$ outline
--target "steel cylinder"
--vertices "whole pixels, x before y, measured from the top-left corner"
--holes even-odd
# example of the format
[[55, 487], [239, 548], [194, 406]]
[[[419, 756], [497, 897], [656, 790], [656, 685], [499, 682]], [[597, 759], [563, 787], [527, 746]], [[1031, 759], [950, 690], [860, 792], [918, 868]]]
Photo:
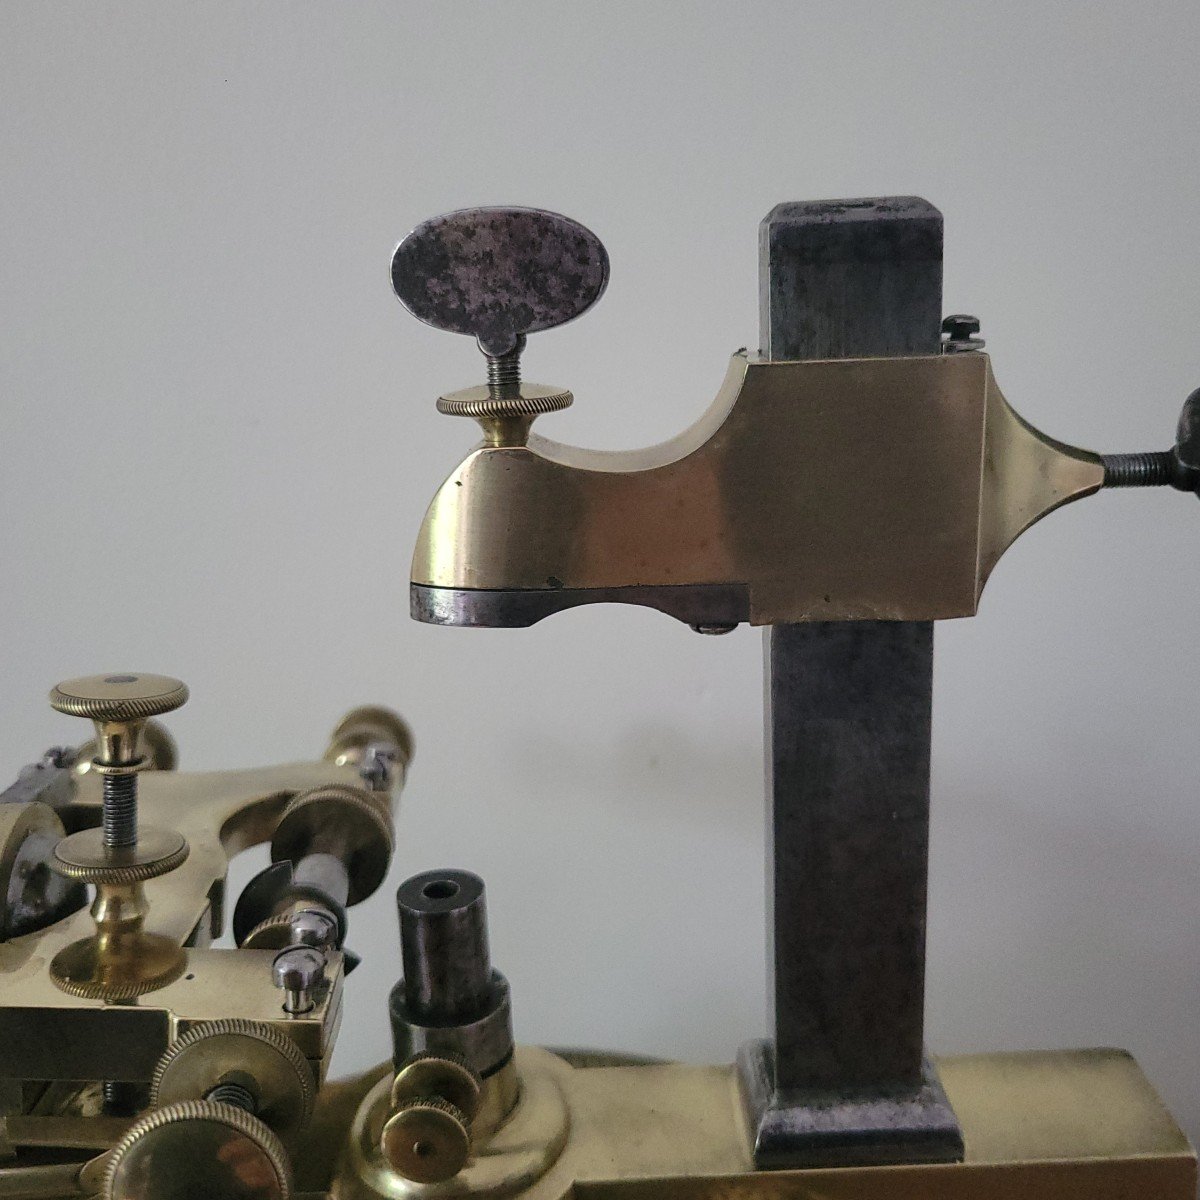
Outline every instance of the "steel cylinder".
[[397, 892], [406, 1003], [412, 1015], [431, 1024], [455, 1024], [474, 1020], [487, 1009], [491, 991], [491, 967], [488, 941], [484, 882], [475, 874], [458, 870], [445, 870], [422, 873], [403, 883]]
[[349, 890], [349, 875], [346, 867], [341, 859], [327, 853], [313, 853], [301, 858], [294, 868], [293, 883], [295, 887], [315, 889], [342, 907], [346, 906]]
[[404, 976], [392, 991], [389, 1001], [395, 1060], [398, 1066], [416, 1052], [454, 1053], [466, 1060], [479, 1075], [485, 1078], [509, 1061], [513, 1047], [509, 989], [504, 977], [490, 966], [484, 882], [472, 873], [459, 870], [438, 870], [417, 875], [401, 885], [397, 894]]

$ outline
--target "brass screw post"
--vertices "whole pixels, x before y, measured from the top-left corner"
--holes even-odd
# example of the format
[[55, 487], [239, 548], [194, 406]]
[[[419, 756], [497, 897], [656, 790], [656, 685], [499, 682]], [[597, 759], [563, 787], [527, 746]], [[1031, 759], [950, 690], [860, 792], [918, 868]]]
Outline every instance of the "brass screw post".
[[54, 867], [62, 876], [96, 885], [92, 915], [96, 925], [96, 935], [64, 947], [51, 963], [51, 974], [58, 986], [72, 994], [111, 1001], [128, 1000], [161, 986], [179, 973], [186, 958], [181, 948], [170, 939], [142, 931], [147, 909], [143, 883], [178, 867], [187, 857], [187, 843], [177, 832], [138, 827], [138, 771], [147, 764], [141, 753], [141, 734], [149, 718], [177, 709], [189, 696], [184, 683], [163, 675], [113, 674], [71, 680], [58, 685], [50, 692], [50, 704], [60, 712], [92, 719], [96, 728], [96, 750], [91, 769], [102, 776], [103, 802], [101, 829], [85, 829], [60, 841], [54, 851]]
[[141, 755], [141, 734], [149, 718], [180, 708], [189, 695], [186, 687], [180, 680], [154, 675], [116, 674], [71, 680], [57, 685], [50, 693], [51, 706], [65, 714], [92, 718], [97, 736], [92, 768], [102, 775], [103, 801], [103, 845], [110, 850], [137, 844], [137, 773], [145, 763]]

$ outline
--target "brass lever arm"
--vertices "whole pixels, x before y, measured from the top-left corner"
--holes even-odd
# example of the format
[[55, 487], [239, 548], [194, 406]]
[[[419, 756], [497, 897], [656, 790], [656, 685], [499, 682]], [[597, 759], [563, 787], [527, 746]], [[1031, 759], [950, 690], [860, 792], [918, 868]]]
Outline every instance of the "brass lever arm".
[[660, 446], [628, 452], [593, 452], [530, 436], [524, 444], [477, 446], [436, 494], [420, 531], [412, 568], [413, 616], [436, 624], [525, 625], [564, 608], [600, 600], [642, 604], [700, 625], [870, 619], [924, 620], [973, 615], [985, 582], [1003, 552], [1021, 532], [1057, 506], [1101, 488], [1105, 473], [1100, 456], [1053, 441], [1022, 420], [1003, 399], [985, 354], [809, 362], [769, 361], [738, 353], [713, 404], [694, 426]]

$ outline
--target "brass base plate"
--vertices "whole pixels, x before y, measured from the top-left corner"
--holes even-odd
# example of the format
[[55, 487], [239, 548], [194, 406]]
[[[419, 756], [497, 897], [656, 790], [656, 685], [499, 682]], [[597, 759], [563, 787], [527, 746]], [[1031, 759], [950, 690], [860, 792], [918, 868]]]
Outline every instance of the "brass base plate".
[[[624, 1200], [1196, 1200], [1196, 1154], [1130, 1056], [1116, 1049], [981, 1055], [936, 1060], [943, 1083], [964, 1130], [966, 1153], [962, 1163], [755, 1172], [746, 1116], [733, 1067], [675, 1064], [574, 1068], [542, 1051], [518, 1049], [518, 1070], [555, 1079], [571, 1115], [566, 1144], [542, 1176], [524, 1190], [503, 1193], [555, 1200], [565, 1197]], [[364, 1102], [379, 1072], [322, 1091], [307, 1143], [297, 1151], [297, 1178], [314, 1191], [331, 1187], [338, 1200], [371, 1200], [400, 1193], [376, 1191], [371, 1171], [355, 1176], [351, 1151], [336, 1182], [328, 1175], [346, 1140], [346, 1123], [354, 1104]], [[487, 1149], [480, 1147], [477, 1166], [437, 1189], [440, 1198], [488, 1195]]]

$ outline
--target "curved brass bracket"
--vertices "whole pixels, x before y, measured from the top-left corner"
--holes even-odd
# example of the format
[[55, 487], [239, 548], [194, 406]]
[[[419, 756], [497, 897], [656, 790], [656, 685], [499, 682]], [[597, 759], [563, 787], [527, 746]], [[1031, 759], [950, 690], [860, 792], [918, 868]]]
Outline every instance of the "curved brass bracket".
[[803, 362], [771, 361], [736, 353], [716, 401], [694, 426], [660, 446], [629, 452], [587, 451], [531, 436], [526, 444], [476, 447], [438, 491], [422, 524], [412, 566], [413, 616], [436, 624], [525, 625], [563, 608], [602, 600], [648, 605], [695, 624], [750, 624], [857, 619], [924, 620], [973, 615], [984, 584], [1002, 553], [1021, 532], [1054, 508], [1101, 488], [1105, 474], [1099, 456], [1049, 439], [1018, 416], [999, 392], [986, 354]]

